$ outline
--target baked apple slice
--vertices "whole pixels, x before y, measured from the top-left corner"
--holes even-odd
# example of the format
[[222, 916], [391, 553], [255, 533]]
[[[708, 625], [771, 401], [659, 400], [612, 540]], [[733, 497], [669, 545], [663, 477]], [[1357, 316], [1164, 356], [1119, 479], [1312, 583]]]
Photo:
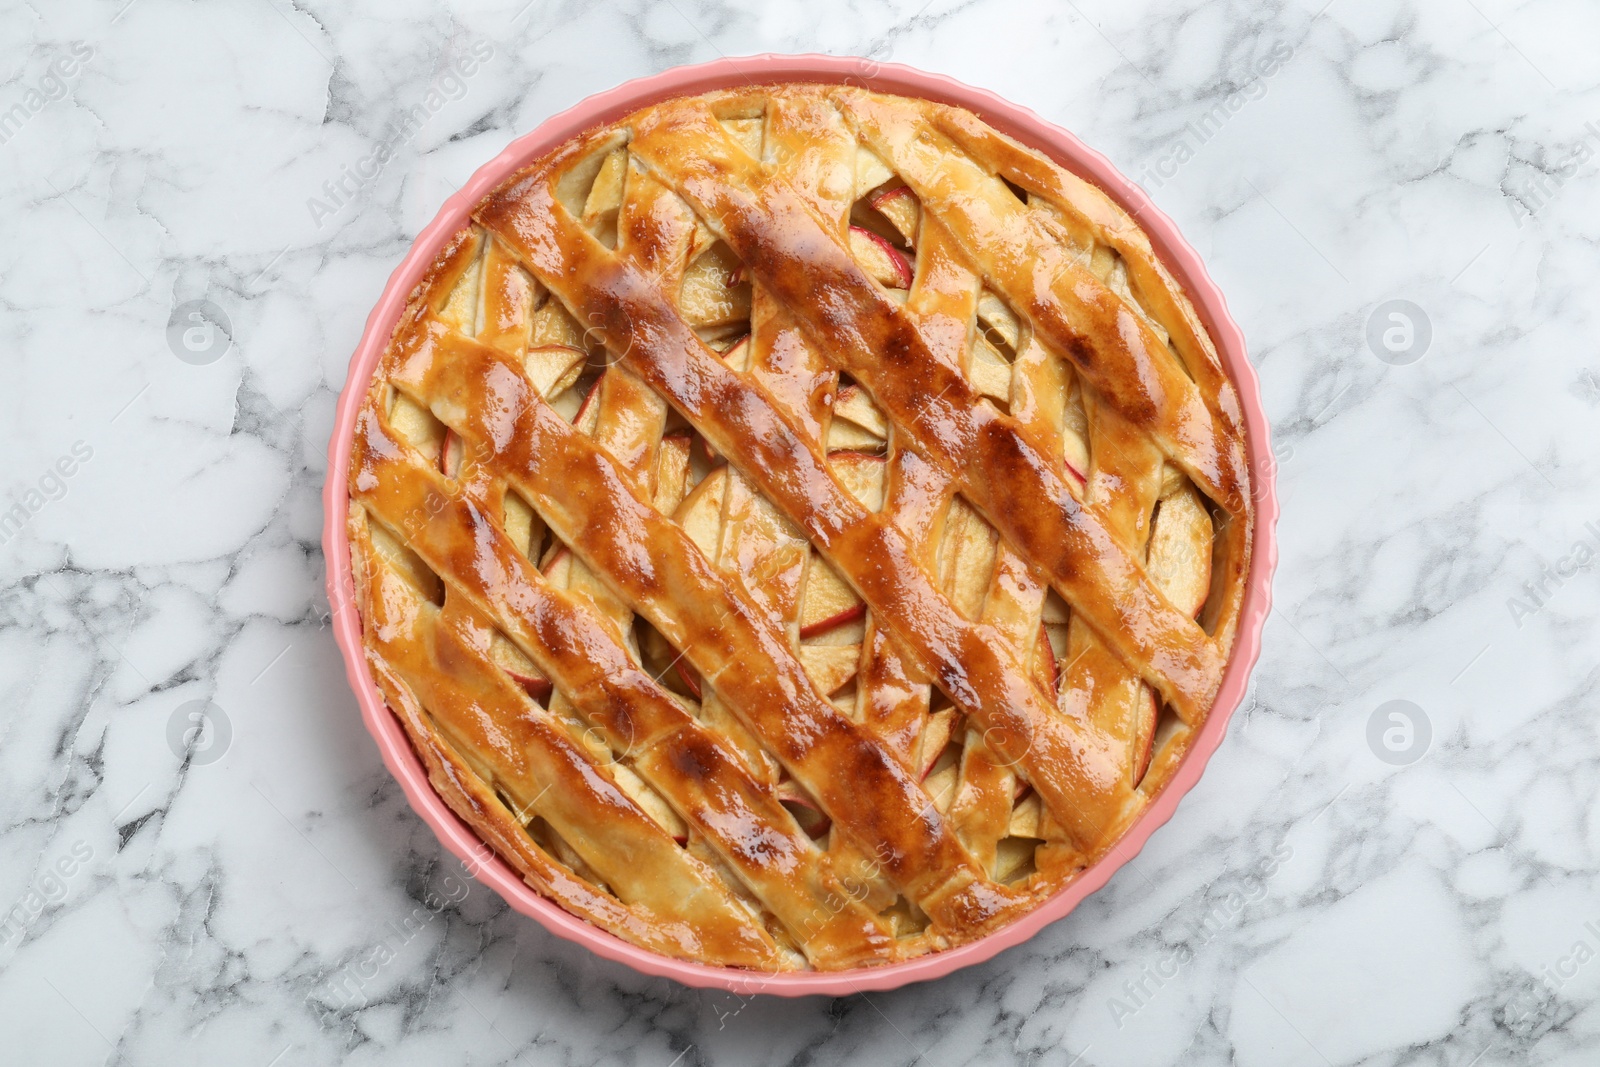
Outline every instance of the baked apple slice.
[[969, 619], [978, 619], [987, 594], [994, 568], [997, 545], [997, 535], [984, 519], [962, 497], [957, 496], [952, 502], [946, 517], [943, 537], [939, 550], [939, 570], [945, 590], [957, 608]]
[[539, 394], [547, 398], [553, 398], [572, 386], [580, 375], [589, 355], [582, 347], [566, 344], [545, 344], [529, 348], [524, 358], [524, 368]]
[[856, 201], [873, 190], [891, 181], [895, 176], [893, 171], [885, 161], [873, 151], [858, 145], [854, 159], [854, 179], [852, 199]]
[[553, 685], [549, 679], [540, 675], [527, 675], [514, 671], [508, 671], [509, 676], [520, 685], [534, 701], [542, 706], [547, 706], [553, 692]]
[[703, 701], [703, 688], [697, 671], [683, 658], [679, 657], [674, 663], [674, 669], [679, 679], [692, 697], [697, 701]]
[[688, 536], [708, 559], [716, 559], [719, 545], [723, 509], [728, 483], [728, 467], [722, 466], [711, 471], [687, 496], [675, 511], [674, 518]]
[[533, 312], [529, 341], [530, 346], [539, 347], [556, 345], [574, 348], [580, 351], [584, 350], [584, 330], [557, 299], [547, 299]]
[[1020, 337], [1020, 322], [1014, 312], [992, 291], [985, 289], [980, 295], [977, 310], [977, 317], [984, 334], [996, 348], [1009, 349], [1013, 354], [1018, 350]]
[[932, 800], [935, 808], [942, 813], [948, 811], [960, 781], [961, 751], [957, 745], [947, 744], [925, 774], [922, 783], [923, 789]]
[[572, 559], [569, 549], [564, 545], [552, 545], [540, 567], [541, 572], [549, 584], [556, 588], [565, 588], [569, 585], [572, 571]]
[[1017, 837], [1036, 838], [1042, 837], [1040, 829], [1042, 811], [1040, 798], [1037, 793], [1029, 792], [1014, 803], [1008, 826], [1008, 835]]
[[833, 413], [836, 420], [843, 419], [866, 431], [879, 440], [886, 440], [888, 432], [887, 419], [866, 391], [858, 383], [850, 383], [839, 390], [833, 406]]
[[632, 799], [640, 808], [681, 846], [687, 843], [688, 827], [684, 820], [670, 807], [662, 796], [627, 765], [619, 762], [610, 762], [609, 768], [618, 787]]
[[859, 384], [848, 381], [839, 388], [832, 405], [833, 418], [829, 422], [826, 445], [829, 452], [846, 451], [876, 452], [887, 446], [888, 426], [886, 418], [869, 395]]
[[803, 640], [823, 638], [832, 644], [859, 644], [862, 639], [858, 623], [865, 617], [866, 605], [856, 593], [821, 556], [813, 552], [806, 575], [799, 622], [799, 635]]
[[852, 225], [849, 229], [849, 241], [851, 253], [867, 274], [885, 286], [896, 289], [909, 289], [913, 280], [913, 268], [905, 255], [885, 238], [869, 229]]
[[731, 343], [722, 351], [722, 357], [729, 366], [738, 371], [743, 372], [748, 370], [752, 350], [750, 340], [750, 335], [746, 332]]
[[800, 635], [802, 639], [810, 639], [826, 635], [838, 629], [863, 620], [865, 615], [865, 604], [860, 602], [801, 626]]
[[657, 452], [653, 503], [656, 509], [665, 515], [671, 515], [682, 502], [687, 492], [691, 471], [690, 453], [692, 441], [688, 433], [676, 433], [663, 436]]
[[860, 660], [860, 645], [805, 645], [799, 649], [799, 659], [807, 674], [820, 692], [830, 697], [846, 686], [858, 673]]
[[1036, 661], [1041, 679], [1049, 692], [1056, 693], [1060, 690], [1061, 667], [1046, 624], [1041, 620], [1036, 645]]
[[914, 244], [920, 219], [920, 205], [915, 195], [909, 187], [903, 185], [883, 190], [870, 197], [868, 203], [893, 225], [908, 245]]
[[598, 405], [603, 379], [596, 379], [590, 386], [573, 418], [573, 426], [582, 434], [593, 437], [598, 427], [599, 411]]
[[831, 820], [807, 791], [791, 778], [786, 777], [778, 783], [777, 797], [784, 807], [789, 810], [806, 834], [813, 839], [821, 838], [831, 827]]
[[1062, 439], [1065, 467], [1080, 485], [1085, 484], [1089, 467], [1087, 418], [1084, 410], [1081, 389], [1074, 374], [1063, 416], [1064, 420]]
[[584, 206], [581, 219], [584, 226], [609, 247], [615, 247], [617, 239], [617, 219], [624, 195], [628, 153], [625, 148], [618, 148], [606, 156], [594, 180]]
[[1138, 693], [1133, 744], [1134, 757], [1132, 769], [1132, 784], [1136, 787], [1143, 779], [1151, 762], [1159, 715], [1159, 705], [1154, 692], [1146, 685], [1141, 685]]
[[[1054, 589], [1049, 589], [1046, 594], [1043, 606], [1042, 621], [1048, 628], [1068, 623], [1070, 616], [1068, 605]], [[1057, 651], [1059, 656], [1061, 650], [1058, 645]]]
[[679, 309], [681, 316], [692, 328], [701, 329], [729, 326], [750, 319], [751, 291], [749, 286], [736, 282], [730, 285], [729, 280], [740, 267], [739, 261], [726, 244], [718, 241], [692, 262], [685, 272], [680, 290]]
[[1005, 885], [1022, 879], [1034, 872], [1034, 855], [1039, 842], [1028, 837], [1008, 836], [997, 843], [993, 880]]
[[455, 431], [447, 426], [445, 431], [440, 450], [438, 466], [441, 474], [449, 478], [455, 478], [459, 471], [463, 450], [461, 438]]
[[870, 511], [880, 510], [883, 504], [886, 478], [886, 458], [882, 453], [849, 451], [840, 451], [828, 454], [828, 462], [845, 487], [859, 503]]
[[972, 386], [976, 392], [1002, 402], [1010, 402], [1014, 366], [981, 333], [973, 338], [969, 370], [969, 376]]
[[546, 530], [543, 521], [521, 495], [508, 487], [503, 498], [503, 514], [502, 521], [504, 532], [521, 554], [531, 559], [542, 542]]
[[826, 440], [826, 447], [829, 452], [842, 451], [865, 451], [870, 452], [884, 448], [886, 442], [884, 438], [877, 436], [846, 420], [836, 418], [830, 422]]
[[447, 428], [431, 411], [404, 394], [397, 393], [387, 416], [388, 425], [400, 438], [426, 456], [440, 456]]
[[918, 758], [919, 780], [926, 780], [950, 744], [959, 713], [956, 708], [946, 708], [929, 715], [918, 744]]
[[1153, 521], [1148, 552], [1147, 570], [1156, 585], [1178, 609], [1191, 616], [1198, 615], [1209, 595], [1214, 531], [1212, 520], [1194, 486], [1185, 479], [1179, 488], [1161, 498]]
[[534, 701], [542, 706], [547, 706], [553, 691], [552, 683], [527, 656], [521, 649], [496, 629], [491, 638], [489, 654], [490, 660], [503, 669]]

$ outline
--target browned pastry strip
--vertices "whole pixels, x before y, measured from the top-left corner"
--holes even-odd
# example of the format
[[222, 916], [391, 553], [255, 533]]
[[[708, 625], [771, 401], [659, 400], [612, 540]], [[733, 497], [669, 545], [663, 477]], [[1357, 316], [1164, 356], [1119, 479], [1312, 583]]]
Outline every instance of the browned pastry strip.
[[[759, 284], [753, 284], [749, 378], [766, 393], [808, 442], [820, 445], [830, 432], [839, 384], [839, 372], [814, 347], [787, 309]], [[842, 230], [849, 224], [857, 145], [830, 102], [820, 94], [800, 96], [790, 106], [766, 112], [763, 154], [783, 158], [819, 215]], [[862, 637], [863, 651], [858, 672], [859, 718], [905, 766], [914, 771], [913, 749], [926, 720], [931, 689], [925, 678], [912, 678], [887, 632], [869, 614]], [[893, 514], [903, 529], [924, 543], [930, 563], [935, 501], [924, 496], [923, 507], [911, 502], [907, 466], [890, 440], [884, 479], [885, 511]], [[947, 504], [948, 493], [935, 490], [931, 496]]]
[[[1030, 571], [1026, 560], [1001, 538], [980, 617], [1005, 635], [1022, 662], [1029, 664], [1045, 688], [1059, 700], [1060, 681], [1042, 618], [1048, 587]], [[960, 782], [950, 811], [966, 846], [994, 869], [999, 861], [1000, 842], [1012, 833], [1015, 818], [1015, 800], [1027, 786], [1019, 782], [1012, 767], [989, 751], [980, 738], [964, 747]], [[1012, 413], [1046, 448], [1048, 459], [1057, 469], [1065, 469], [1061, 443], [1070, 370], [1029, 337], [1019, 337], [1010, 398]], [[924, 248], [935, 239], [943, 246], [952, 240], [941, 223], [926, 224], [921, 238]], [[1041, 838], [1050, 832], [1035, 819], [1024, 830], [1029, 836]], [[970, 345], [961, 369], [972, 378]], [[1119, 740], [1128, 736], [1113, 726], [1104, 732]], [[907, 307], [915, 308], [919, 294], [914, 291]], [[1103, 728], [1107, 724], [1086, 717]]]
[[1247, 481], [1236, 399], [1229, 384], [1221, 394], [1228, 414], [1208, 407], [1205, 397], [1142, 318], [1105, 285], [1000, 182], [992, 178], [991, 161], [948, 151], [920, 116], [884, 107], [874, 95], [841, 88], [833, 95], [866, 140], [893, 167], [956, 238], [970, 261], [1077, 371], [1125, 417], [1156, 437], [1186, 472], [1230, 513], [1243, 510]]
[[[1154, 736], [1157, 704], [1151, 691], [1092, 628], [1074, 615], [1068, 629], [1063, 699], [1067, 707], [1130, 742], [1122, 769], [1131, 785], [1137, 786], [1145, 769], [1147, 748]], [[1091, 463], [1085, 487], [1085, 496], [1099, 504], [1115, 537], [1143, 558], [1149, 534], [1149, 520], [1161, 483], [1163, 455], [1153, 442], [1108, 405], [1092, 399], [1085, 404], [1091, 445]]]
[[[896, 647], [874, 614], [867, 629], [869, 643], [863, 670], [862, 716], [892, 748], [909, 761], [916, 755], [931, 705], [931, 690], [919, 668]], [[956, 488], [948, 473], [930, 464], [907, 443], [897, 427], [889, 432], [886, 498], [883, 510], [904, 532], [930, 574], [936, 570], [936, 551]], [[930, 261], [940, 263], [940, 269], [930, 269], [914, 280], [907, 302], [932, 344], [942, 344], [949, 360], [959, 362], [965, 355], [978, 295], [977, 281], [968, 270], [937, 257], [940, 238], [936, 227], [925, 226], [918, 240], [930, 247]]]
[[[1059, 255], [1059, 249], [1074, 249], [1071, 261], [1108, 246], [1120, 257], [1129, 274], [1124, 300], [1137, 314], [1147, 314], [1164, 328], [1197, 389], [1171, 370], [1146, 322], [1101, 338], [1114, 349], [1125, 343], [1142, 377], [1147, 368], [1166, 390], [1182, 396], [1180, 407], [1192, 412], [1197, 402], [1207, 407], [1212, 425], [1205, 453], [1215, 453], [1224, 477], [1213, 480], [1213, 490], [1226, 512], [1219, 529], [1218, 571], [1203, 623], [1218, 649], [1231, 648], [1242, 600], [1244, 575], [1250, 559], [1251, 523], [1233, 518], [1248, 511], [1243, 495], [1250, 483], [1245, 465], [1243, 416], [1237, 393], [1196, 310], [1132, 217], [1100, 189], [989, 127], [968, 111], [922, 100], [914, 109], [971, 157], [1029, 194], [1027, 207], [1036, 231], [1029, 254]], [[1103, 284], [1079, 271], [1067, 300], [1080, 289], [1096, 304], [1107, 308]], [[1070, 354], [1082, 351], [1063, 338], [1060, 316], [1046, 314], [1035, 327], [1053, 331], [1054, 343]], [[973, 210], [971, 200], [957, 197], [954, 206], [970, 228], [987, 221]], [[869, 101], [860, 94], [846, 94], [852, 107], [866, 108]], [[1128, 516], [1107, 515], [1107, 524], [1117, 529]], [[967, 177], [983, 187], [984, 171], [967, 171]], [[1160, 427], [1128, 422], [1128, 426], [1148, 433]], [[1198, 426], [1205, 422], [1196, 414], [1185, 423]], [[1011, 212], [1009, 200], [999, 200], [1002, 211]], [[1030, 302], [1013, 298], [1013, 307], [1023, 307]], [[992, 258], [981, 254], [974, 257], [988, 265]], [[1117, 447], [1117, 442], [1102, 439], [1101, 446]], [[1179, 707], [1194, 722], [1193, 709]], [[974, 259], [970, 241], [963, 254]], [[1121, 498], [1123, 508], [1136, 502]], [[1023, 414], [1014, 401], [1012, 413]]]
[[[749, 374], [796, 421], [802, 433], [813, 441], [826, 439], [822, 417], [827, 411], [827, 401], [838, 382], [838, 372], [806, 339], [783, 304], [757, 285], [753, 295], [752, 332], [756, 345]], [[765, 141], [768, 152], [781, 156], [806, 188], [808, 201], [821, 216], [841, 229], [848, 223], [855, 142], [838, 118], [835, 109], [820, 95], [797, 99], [792, 106], [771, 111], [766, 117]]]
[[[750, 271], [806, 324], [818, 344], [860, 381], [931, 462], [949, 472], [990, 523], [1129, 661], [1173, 704], [1201, 718], [1220, 684], [1224, 658], [1200, 627], [1177, 611], [1092, 511], [1083, 507], [1034, 436], [979, 397], [957, 368], [935, 358], [912, 320], [858, 265], [842, 242], [821, 225], [804, 201], [735, 146], [707, 110], [687, 104], [669, 112], [647, 114], [639, 122], [631, 148], [702, 212], [740, 256]], [[480, 218], [514, 245], [520, 238], [506, 231], [563, 209], [530, 178], [493, 197]], [[542, 253], [576, 242], [551, 236], [558, 222], [542, 218]], [[530, 257], [536, 274], [546, 274]]]
[[[1054, 226], [1065, 245], [1101, 241], [1116, 250], [1127, 266], [1133, 297], [1163, 326], [1201, 390], [1201, 396], [1216, 421], [1218, 431], [1228, 440], [1227, 448], [1243, 440], [1243, 417], [1236, 389], [1224, 371], [1212, 341], [1192, 304], [1154, 251], [1148, 237], [1131, 216], [1101, 190], [982, 123], [968, 111], [927, 102], [922, 109], [934, 126], [967, 152], [1022, 189], [1038, 191], [1044, 204], [1063, 217], [1060, 225]], [[1051, 220], [1046, 215], [1041, 221], [1048, 226]]]
[[850, 580], [881, 623], [920, 658], [919, 667], [981, 724], [990, 744], [1026, 767], [1055, 815], [1085, 843], [1099, 841], [1109, 810], [1118, 808], [1126, 785], [1113, 770], [1116, 760], [1099, 734], [1058, 715], [992, 629], [963, 618], [921, 567], [919, 554], [888, 516], [867, 512], [840, 484], [819, 455], [751, 383], [733, 371], [693, 335], [653, 284], [579, 228], [550, 194], [547, 174], [537, 171], [492, 197], [480, 211], [480, 221], [524, 257], [526, 265], [584, 321], [595, 323], [610, 348], [675, 407], [774, 502]]
[[[629, 658], [629, 653], [577, 598], [553, 589], [482, 511], [377, 424], [375, 413], [365, 412], [358, 455], [368, 489], [357, 498], [387, 525], [408, 530], [410, 546], [449, 584], [451, 602], [462, 596], [483, 618], [497, 617], [505, 630], [619, 753], [708, 841], [802, 947], [812, 965], [837, 967], [893, 954], [886, 931], [871, 913], [863, 910], [827, 868], [826, 860], [772, 795], [743, 772], [737, 759]], [[525, 708], [508, 717], [512, 731], [529, 712]], [[456, 530], [472, 530], [473, 538], [462, 544]], [[522, 708], [523, 701], [511, 700], [507, 707]]]
[[693, 925], [671, 915], [657, 915], [642, 907], [626, 905], [610, 894], [594, 887], [533, 844], [523, 826], [477, 775], [466, 768], [465, 763], [436, 729], [418, 700], [395, 674], [383, 656], [373, 653], [367, 660], [385, 700], [401, 720], [429, 774], [429, 780], [455, 813], [465, 820], [500, 854], [510, 858], [530, 885], [568, 911], [598, 925], [639, 946], [673, 956], [696, 958], [708, 948]]
[[[929, 677], [920, 664], [891, 638], [892, 631], [873, 614], [866, 631], [867, 650], [862, 672], [861, 718], [900, 759], [909, 764], [929, 710], [931, 694]], [[911, 450], [901, 447], [898, 441], [891, 441], [887, 472], [886, 502], [884, 509], [906, 533], [911, 550], [922, 565], [932, 568], [936, 516], [949, 501], [949, 480]]]
[[[607, 916], [620, 921], [616, 928], [647, 945], [695, 955], [711, 946], [732, 963], [770, 969], [783, 963], [771, 938], [704, 867], [686, 854], [584, 755], [580, 748], [465, 642], [457, 628], [441, 622], [444, 613], [379, 564], [361, 592], [388, 699], [404, 710], [403, 717], [435, 780], [447, 782], [446, 796], [477, 823], [491, 825], [502, 839], [523, 839], [521, 819], [511, 815], [476, 774], [476, 783], [445, 769], [464, 761], [445, 758], [465, 744], [520, 806], [537, 802], [539, 811], [636, 914]], [[522, 843], [507, 851], [561, 892], [557, 897], [595, 911], [595, 897], [559, 875], [553, 864]], [[589, 817], [596, 810], [609, 812], [602, 825]], [[505, 715], [502, 710], [521, 707], [520, 714]]]
[[[420, 396], [438, 397], [433, 411], [469, 439], [482, 442], [521, 492], [540, 503], [541, 514], [561, 539], [684, 654], [839, 827], [879, 860], [883, 871], [945, 931], [964, 934], [1000, 922], [1026, 898], [988, 881], [898, 762], [817, 694], [779, 627], [717, 573], [682, 530], [651, 507], [605, 453], [549, 407], [521, 374], [495, 350], [458, 335], [420, 330], [405, 340], [392, 381]], [[560, 491], [575, 484], [587, 487], [581, 495]], [[632, 363], [647, 381], [653, 378], [643, 364]]]

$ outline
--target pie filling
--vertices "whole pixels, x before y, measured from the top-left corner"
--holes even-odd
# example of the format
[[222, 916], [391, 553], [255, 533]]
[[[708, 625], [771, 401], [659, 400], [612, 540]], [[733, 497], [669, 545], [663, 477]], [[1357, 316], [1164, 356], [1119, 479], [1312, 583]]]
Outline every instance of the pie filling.
[[899, 961], [982, 937], [1041, 904], [1114, 844], [1172, 776], [1215, 698], [1239, 617], [1252, 520], [1240, 402], [1195, 311], [1134, 220], [1098, 189], [953, 107], [840, 86], [776, 85], [670, 100], [572, 140], [518, 174], [480, 204], [413, 294], [360, 410], [353, 451], [349, 526], [368, 664], [443, 798], [534, 888], [569, 911], [641, 947], [693, 961], [759, 970], [838, 969]]

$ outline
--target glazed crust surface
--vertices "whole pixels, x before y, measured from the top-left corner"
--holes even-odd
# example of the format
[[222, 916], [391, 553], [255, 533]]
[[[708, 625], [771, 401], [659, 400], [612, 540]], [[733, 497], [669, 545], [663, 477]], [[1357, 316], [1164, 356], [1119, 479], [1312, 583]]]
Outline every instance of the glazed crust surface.
[[517, 174], [481, 203], [411, 296], [358, 415], [350, 475], [350, 540], [368, 664], [444, 800], [542, 895], [633, 944], [684, 959], [756, 970], [839, 969], [900, 961], [984, 936], [1038, 905], [1114, 844], [1169, 780], [1216, 697], [1241, 610], [1253, 517], [1240, 402], [1197, 312], [1133, 219], [1097, 188], [955, 107], [841, 86], [792, 84], [667, 100], [574, 139]]

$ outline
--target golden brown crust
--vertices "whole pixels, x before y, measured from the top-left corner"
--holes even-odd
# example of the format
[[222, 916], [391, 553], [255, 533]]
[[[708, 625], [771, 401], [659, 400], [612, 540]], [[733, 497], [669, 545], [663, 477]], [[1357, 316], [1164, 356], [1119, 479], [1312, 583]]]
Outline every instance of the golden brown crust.
[[1133, 221], [1098, 190], [955, 108], [842, 88], [793, 84], [666, 101], [559, 147], [486, 198], [411, 298], [358, 417], [351, 474], [351, 541], [370, 664], [444, 798], [542, 893], [624, 939], [673, 956], [761, 970], [835, 969], [903, 959], [980, 937], [1035, 906], [1111, 846], [1171, 775], [1212, 703], [1232, 643], [1249, 555], [1250, 496], [1238, 399], [1193, 308]]

